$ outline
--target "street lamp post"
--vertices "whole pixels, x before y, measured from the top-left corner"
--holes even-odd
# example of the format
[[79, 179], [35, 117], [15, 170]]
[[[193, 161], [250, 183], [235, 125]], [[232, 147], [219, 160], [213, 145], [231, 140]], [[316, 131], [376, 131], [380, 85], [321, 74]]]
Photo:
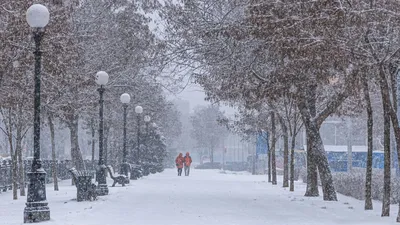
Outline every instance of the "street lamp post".
[[128, 176], [129, 166], [127, 163], [127, 157], [126, 138], [126, 134], [127, 116], [127, 110], [128, 104], [130, 101], [130, 95], [126, 93], [125, 93], [120, 96], [121, 103], [122, 101], [124, 111], [123, 118], [123, 162], [121, 165], [121, 174]]
[[139, 163], [140, 161], [140, 114], [143, 113], [143, 108], [141, 106], [137, 106], [135, 107], [135, 111], [137, 114], [137, 155], [136, 162]]
[[98, 164], [99, 166], [96, 173], [96, 177], [98, 184], [98, 195], [102, 196], [104, 195], [108, 195], [109, 190], [108, 190], [106, 178], [106, 167], [104, 164], [104, 151], [103, 153], [104, 147], [103, 149], [104, 132], [103, 107], [104, 103], [103, 96], [105, 90], [104, 87], [108, 82], [109, 77], [107, 73], [103, 71], [99, 71], [96, 75], [96, 83], [101, 86], [98, 90], [100, 95], [99, 106], [99, 120], [100, 118], [99, 125], [99, 160]]
[[50, 210], [47, 204], [45, 183], [46, 173], [42, 167], [40, 156], [40, 101], [41, 69], [41, 57], [42, 53], [40, 47], [42, 38], [44, 34], [44, 27], [48, 24], [50, 15], [48, 9], [44, 6], [39, 4], [35, 4], [27, 9], [26, 16], [27, 22], [32, 29], [33, 27], [33, 38], [35, 42], [35, 49], [34, 53], [35, 57], [34, 82], [34, 157], [31, 170], [27, 175], [29, 180], [27, 202], [24, 211], [24, 223], [30, 223], [50, 220]]
[[149, 138], [148, 139], [149, 133], [149, 123], [151, 119], [151, 117], [147, 115], [143, 117], [145, 118], [144, 119], [146, 126], [146, 141], [145, 139], [146, 145], [146, 154], [148, 151], [148, 146], [149, 142], [148, 144]]

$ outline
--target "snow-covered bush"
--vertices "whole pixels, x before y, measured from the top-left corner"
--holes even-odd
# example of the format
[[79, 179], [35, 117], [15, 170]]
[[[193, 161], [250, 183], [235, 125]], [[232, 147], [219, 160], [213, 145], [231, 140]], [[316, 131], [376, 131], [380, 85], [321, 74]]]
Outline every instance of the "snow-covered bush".
[[[337, 192], [347, 196], [353, 197], [357, 199], [364, 200], [365, 198], [365, 170], [354, 169], [351, 173], [333, 173], [334, 184]], [[382, 200], [383, 194], [383, 170], [373, 170], [372, 181], [372, 188], [371, 192], [373, 200]], [[400, 179], [392, 175], [391, 196], [391, 203], [394, 204], [399, 202]]]

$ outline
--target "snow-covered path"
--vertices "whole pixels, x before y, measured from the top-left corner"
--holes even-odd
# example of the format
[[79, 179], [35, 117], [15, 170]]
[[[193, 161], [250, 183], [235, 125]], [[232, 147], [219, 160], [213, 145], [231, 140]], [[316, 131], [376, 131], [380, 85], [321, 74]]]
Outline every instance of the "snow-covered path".
[[[52, 221], [40, 224], [51, 225], [112, 225], [116, 224], [121, 225], [135, 224], [146, 225], [245, 225], [249, 224], [256, 225], [299, 225], [342, 224], [361, 225], [394, 224], [397, 207], [392, 205], [392, 216], [388, 218], [380, 218], [381, 203], [374, 202], [375, 210], [367, 212], [363, 210], [363, 202], [339, 195], [339, 202], [325, 202], [318, 198], [307, 198], [303, 197], [305, 186], [299, 182], [296, 186], [297, 190], [293, 193], [280, 187], [281, 181], [278, 186], [273, 186], [267, 182], [265, 176], [252, 176], [246, 173], [232, 174], [224, 174], [214, 170], [193, 170], [190, 177], [177, 177], [174, 170], [167, 170], [160, 174], [151, 175], [140, 180], [131, 182], [128, 187], [110, 187], [110, 194], [93, 202], [78, 202], [74, 200], [77, 188], [70, 186], [70, 181], [62, 181], [59, 192], [54, 192], [50, 185], [47, 191]], [[15, 201], [11, 201], [11, 192], [0, 194], [0, 223], [9, 225], [22, 224], [22, 220], [25, 197]]]

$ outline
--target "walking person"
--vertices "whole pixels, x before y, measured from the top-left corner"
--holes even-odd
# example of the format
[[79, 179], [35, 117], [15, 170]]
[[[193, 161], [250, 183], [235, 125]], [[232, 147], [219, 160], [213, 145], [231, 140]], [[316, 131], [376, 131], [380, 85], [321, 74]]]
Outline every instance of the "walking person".
[[185, 176], [189, 176], [190, 168], [190, 166], [192, 162], [191, 155], [190, 157], [189, 152], [187, 152], [184, 158], [184, 164]]
[[178, 176], [181, 176], [182, 172], [182, 170], [184, 162], [184, 158], [182, 153], [179, 153], [179, 154], [176, 159], [175, 162], [176, 162], [176, 166], [178, 171]]

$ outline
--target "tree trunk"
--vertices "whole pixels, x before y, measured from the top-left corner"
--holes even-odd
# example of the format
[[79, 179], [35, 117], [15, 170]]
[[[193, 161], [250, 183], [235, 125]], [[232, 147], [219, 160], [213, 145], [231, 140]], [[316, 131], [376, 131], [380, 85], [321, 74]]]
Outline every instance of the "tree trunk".
[[[379, 82], [381, 91], [382, 99], [385, 108], [385, 102], [388, 109], [394, 131], [396, 144], [398, 161], [400, 162], [400, 127], [399, 120], [396, 113], [391, 104], [390, 100], [389, 88], [383, 67], [383, 65], [380, 65], [379, 76]], [[400, 202], [399, 204], [399, 209], [397, 217], [397, 222], [400, 222]], [[386, 99], [386, 101], [383, 100]], [[390, 147], [389, 150], [390, 152]]]
[[272, 182], [271, 171], [272, 168], [271, 163], [271, 148], [269, 148], [268, 155], [267, 154], [268, 160], [268, 182]]
[[210, 159], [212, 166], [214, 162], [214, 146], [212, 146], [211, 149]]
[[384, 118], [384, 182], [383, 193], [382, 208], [382, 212], [381, 216], [383, 217], [391, 215], [390, 214], [390, 194], [391, 186], [390, 188], [391, 182], [391, 158], [390, 153], [391, 155], [390, 148], [390, 121], [389, 112], [388, 106], [390, 99], [385, 98], [383, 94], [382, 97], [383, 104]]
[[12, 185], [13, 195], [13, 199], [16, 200], [18, 199], [17, 188], [18, 190], [18, 174], [17, 159], [17, 155], [16, 151], [14, 151], [13, 139], [12, 134], [13, 136], [12, 129], [12, 111], [13, 110], [9, 109], [8, 120], [8, 139], [10, 151], [10, 155], [12, 162]]
[[314, 158], [312, 146], [314, 141], [313, 142], [312, 136], [311, 138], [307, 131], [306, 133], [307, 145], [307, 184], [305, 196], [310, 197], [315, 197], [319, 196], [318, 183], [318, 177], [317, 166]]
[[364, 76], [363, 83], [364, 99], [366, 103], [367, 117], [367, 131], [368, 149], [367, 158], [366, 173], [365, 194], [365, 210], [371, 210], [373, 209], [372, 198], [372, 167], [373, 159], [372, 155], [373, 151], [373, 114], [371, 102], [369, 93], [368, 80]]
[[11, 134], [9, 139], [10, 143], [10, 152], [13, 152], [13, 154], [11, 155], [12, 161], [12, 176], [13, 188], [12, 186], [13, 192], [13, 199], [16, 200], [18, 199], [17, 193], [18, 187], [18, 173], [17, 158], [17, 154], [14, 150], [14, 153], [13, 150], [12, 138]]
[[382, 207], [382, 212], [381, 217], [390, 216], [390, 195], [391, 171], [390, 164], [391, 166], [390, 155], [390, 109], [391, 105], [390, 100], [390, 95], [388, 89], [388, 85], [384, 70], [382, 65], [380, 65], [379, 76], [380, 77], [379, 81], [381, 92], [382, 102], [383, 106], [384, 118], [384, 181]]
[[254, 151], [253, 150], [252, 157], [252, 175], [255, 175], [256, 173], [256, 156]]
[[78, 139], [78, 119], [76, 118], [75, 120], [75, 118], [71, 121], [69, 121], [68, 126], [70, 130], [71, 152], [71, 159], [74, 166], [77, 170], [82, 170], [84, 169], [84, 165], [82, 155], [80, 151]]
[[[394, 127], [394, 131], [396, 144], [397, 154], [397, 159], [399, 163], [400, 161], [400, 126], [399, 121], [397, 116], [392, 109], [390, 112], [391, 116], [392, 126]], [[398, 222], [400, 222], [400, 201], [399, 203], [399, 207], [398, 214], [396, 220]]]
[[[22, 156], [22, 127], [20, 123], [17, 128], [16, 143], [16, 153], [18, 158], [19, 170], [19, 180], [20, 192], [20, 196], [25, 196], [25, 177], [23, 161]], [[19, 114], [18, 116], [20, 116]]]
[[337, 201], [337, 197], [335, 189], [333, 184], [333, 180], [328, 161], [325, 152], [322, 140], [319, 131], [318, 127], [315, 121], [310, 121], [305, 124], [307, 132], [309, 132], [309, 134], [313, 139], [311, 148], [312, 148], [314, 158], [317, 165], [320, 176], [322, 186], [323, 196], [324, 201]]
[[95, 126], [94, 119], [92, 119], [91, 122], [91, 128], [92, 144], [91, 143], [92, 150], [92, 163], [94, 162], [95, 158]]
[[52, 157], [52, 173], [54, 186], [54, 190], [57, 191], [59, 190], [58, 186], [57, 169], [56, 151], [55, 148], [55, 132], [53, 120], [51, 115], [49, 115], [48, 118], [50, 132], [51, 138]]
[[298, 107], [300, 112], [302, 116], [303, 122], [306, 129], [307, 135], [309, 140], [311, 140], [311, 143], [307, 143], [307, 149], [312, 151], [308, 152], [308, 157], [311, 157], [311, 160], [306, 163], [315, 162], [318, 168], [320, 175], [323, 193], [323, 199], [326, 201], [337, 201], [337, 197], [335, 189], [333, 184], [333, 180], [328, 161], [325, 152], [323, 143], [320, 134], [318, 125], [315, 117], [312, 118], [309, 110], [305, 101], [300, 99], [298, 103]]
[[[307, 131], [306, 133], [307, 139], [307, 184], [305, 196], [310, 197], [315, 197], [319, 196], [318, 183], [318, 174], [317, 167], [314, 154], [315, 150], [312, 147], [314, 143], [314, 137], [309, 135]], [[305, 99], [309, 108], [309, 112], [311, 117], [315, 117], [316, 115], [316, 91], [317, 85], [313, 84], [308, 86], [306, 95], [306, 99]], [[303, 118], [303, 123], [305, 123], [304, 119], [304, 115]]]
[[284, 168], [283, 175], [283, 187], [289, 187], [289, 147], [288, 130], [284, 120], [280, 116], [280, 122], [283, 133], [284, 145], [284, 162], [283, 166]]
[[275, 113], [273, 112], [271, 112], [271, 124], [272, 134], [271, 157], [272, 175], [272, 185], [277, 185], [277, 179], [276, 162], [276, 151], [275, 147], [276, 143], [276, 134], [275, 117]]
[[111, 160], [114, 162], [118, 162], [123, 160], [121, 159], [120, 161], [118, 156], [123, 155], [118, 152], [117, 153], [118, 146], [118, 142], [117, 144], [116, 138], [113, 134], [112, 136], [112, 140], [113, 140], [112, 144], [112, 148], [110, 152], [111, 156]]
[[[296, 138], [296, 134], [293, 134], [291, 138], [291, 143], [290, 160], [290, 191], [293, 192], [294, 190], [294, 179], [295, 175], [294, 166], [295, 165], [294, 158], [295, 142]], [[295, 124], [294, 131], [296, 131], [296, 126]]]

